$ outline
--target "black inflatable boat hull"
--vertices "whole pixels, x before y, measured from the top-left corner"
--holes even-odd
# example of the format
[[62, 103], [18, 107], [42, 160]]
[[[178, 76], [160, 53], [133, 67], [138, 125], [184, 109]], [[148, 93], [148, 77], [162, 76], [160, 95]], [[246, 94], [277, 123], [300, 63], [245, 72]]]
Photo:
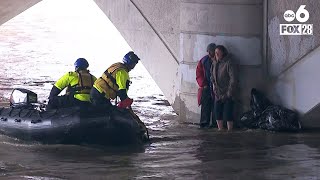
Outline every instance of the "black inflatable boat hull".
[[99, 113], [87, 110], [83, 111], [76, 107], [74, 108], [70, 108], [51, 110], [40, 112], [39, 110], [22, 108], [0, 108], [0, 133], [12, 137], [28, 141], [37, 141], [42, 143], [51, 144], [97, 144], [101, 145], [114, 144], [122, 144], [143, 143], [145, 136], [145, 131], [128, 110], [119, 110], [115, 109], [112, 113], [108, 114], [104, 113]]

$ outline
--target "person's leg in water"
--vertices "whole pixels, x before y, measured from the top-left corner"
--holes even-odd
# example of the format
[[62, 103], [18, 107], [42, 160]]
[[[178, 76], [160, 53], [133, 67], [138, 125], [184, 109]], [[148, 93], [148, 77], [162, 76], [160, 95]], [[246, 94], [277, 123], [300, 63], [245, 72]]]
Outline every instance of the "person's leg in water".
[[[215, 106], [215, 96], [213, 95], [211, 95], [211, 125], [209, 125], [210, 128], [214, 128], [217, 127], [216, 121]], [[209, 122], [210, 124], [210, 121]]]
[[210, 87], [209, 89], [208, 87], [203, 89], [201, 100], [201, 111], [200, 124], [200, 128], [205, 128], [209, 127], [210, 123], [212, 108], [212, 100], [210, 92]]
[[224, 109], [222, 100], [218, 100], [216, 101], [215, 102], [214, 108], [215, 110], [214, 112], [215, 114], [217, 126], [219, 131], [223, 130], [223, 109]]
[[232, 131], [233, 129], [233, 106], [234, 104], [232, 99], [230, 98], [229, 98], [225, 101], [224, 106], [224, 116], [227, 121], [227, 125], [228, 131]]

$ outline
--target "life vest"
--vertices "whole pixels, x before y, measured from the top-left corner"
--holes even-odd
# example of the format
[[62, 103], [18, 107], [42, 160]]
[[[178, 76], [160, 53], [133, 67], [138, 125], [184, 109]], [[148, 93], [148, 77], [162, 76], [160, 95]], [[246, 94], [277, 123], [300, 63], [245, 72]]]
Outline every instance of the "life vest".
[[121, 69], [122, 69], [128, 72], [128, 69], [124, 64], [120, 63], [116, 63], [112, 65], [102, 74], [102, 76], [95, 81], [94, 86], [98, 87], [101, 91], [105, 94], [106, 98], [115, 99], [117, 96], [117, 92], [119, 89], [119, 88], [116, 82], [116, 72]]
[[76, 72], [79, 80], [78, 83], [79, 84], [73, 85], [74, 86], [69, 85], [66, 91], [67, 96], [68, 95], [71, 94], [75, 95], [76, 94], [90, 94], [90, 91], [93, 86], [94, 82], [94, 78], [93, 75], [90, 74], [88, 70], [81, 70]]

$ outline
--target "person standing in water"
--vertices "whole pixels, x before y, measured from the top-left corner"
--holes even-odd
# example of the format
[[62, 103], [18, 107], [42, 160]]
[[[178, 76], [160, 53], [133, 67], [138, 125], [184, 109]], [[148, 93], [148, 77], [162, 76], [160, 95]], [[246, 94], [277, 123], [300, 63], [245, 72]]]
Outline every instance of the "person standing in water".
[[235, 73], [235, 69], [227, 50], [224, 46], [218, 45], [215, 49], [215, 60], [212, 67], [212, 82], [214, 86], [214, 91], [216, 99], [215, 100], [215, 104], [214, 113], [215, 111], [217, 125], [219, 130], [223, 130], [223, 120], [227, 120], [227, 125], [228, 131], [232, 131], [233, 127], [233, 112], [235, 89], [236, 84]]
[[197, 65], [196, 70], [196, 79], [199, 86], [198, 91], [198, 105], [201, 106], [200, 124], [200, 128], [208, 128], [210, 125], [211, 118], [212, 120], [212, 125], [213, 123], [214, 116], [213, 112], [214, 100], [215, 97], [213, 93], [213, 85], [211, 79], [211, 70], [214, 59], [215, 53], [216, 44], [212, 43], [210, 43], [207, 47], [207, 55], [200, 59]]

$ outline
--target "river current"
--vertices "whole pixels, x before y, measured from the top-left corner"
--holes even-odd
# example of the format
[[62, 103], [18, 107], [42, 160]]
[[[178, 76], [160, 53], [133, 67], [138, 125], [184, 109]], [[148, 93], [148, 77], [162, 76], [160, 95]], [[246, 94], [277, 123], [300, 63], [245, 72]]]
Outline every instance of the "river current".
[[[140, 62], [135, 69], [130, 73], [132, 82], [128, 95], [134, 99], [133, 109], [147, 126], [152, 142], [143, 146], [106, 147], [87, 145], [63, 145], [59, 144], [49, 145], [23, 141], [0, 135], [0, 179], [30, 179], [34, 180], [53, 179], [203, 179], [320, 179], [320, 133], [316, 132], [286, 133], [275, 133], [259, 130], [236, 130], [230, 133], [226, 132], [219, 132], [215, 129], [200, 129], [195, 125], [182, 124], [162, 93]], [[0, 55], [1, 59], [0, 78], [0, 99], [2, 103], [6, 102], [13, 88], [20, 87], [29, 89], [37, 93], [40, 101], [46, 100], [53, 83], [66, 72], [73, 70], [73, 63], [79, 57], [85, 57], [90, 63], [89, 68], [93, 74], [99, 77], [106, 68], [113, 63], [121, 60], [124, 54], [131, 49], [114, 27], [94, 3], [88, 0], [44, 0], [30, 9], [4, 24], [0, 28]]]

